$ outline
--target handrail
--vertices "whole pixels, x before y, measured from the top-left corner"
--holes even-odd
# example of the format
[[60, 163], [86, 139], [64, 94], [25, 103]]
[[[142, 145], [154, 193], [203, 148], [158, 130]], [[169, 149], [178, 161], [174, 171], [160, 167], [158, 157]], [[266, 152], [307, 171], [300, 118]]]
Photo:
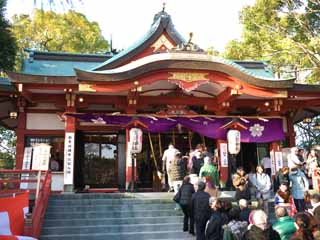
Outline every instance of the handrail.
[[51, 173], [47, 172], [45, 176], [45, 178], [41, 188], [39, 189], [39, 193], [35, 203], [35, 206], [32, 213], [32, 236], [38, 238], [39, 238], [44, 217], [45, 213], [48, 203], [49, 197], [51, 190]]
[[[35, 193], [36, 196], [33, 208], [32, 209], [32, 214], [28, 214], [26, 221], [25, 219], [24, 235], [39, 238], [43, 221], [44, 216], [47, 206], [49, 197], [51, 190], [51, 171], [25, 170], [4, 170], [0, 169], [0, 174], [4, 174], [6, 176], [0, 180], [0, 194], [2, 193], [6, 194], [19, 193], [27, 191], [31, 193]], [[32, 189], [28, 186], [29, 189], [20, 189], [20, 183], [32, 183], [32, 186], [37, 186], [37, 189]], [[7, 183], [14, 184], [15, 189], [8, 189], [2, 190], [1, 188], [2, 184], [9, 184]], [[28, 178], [22, 178], [23, 174], [28, 174]]]

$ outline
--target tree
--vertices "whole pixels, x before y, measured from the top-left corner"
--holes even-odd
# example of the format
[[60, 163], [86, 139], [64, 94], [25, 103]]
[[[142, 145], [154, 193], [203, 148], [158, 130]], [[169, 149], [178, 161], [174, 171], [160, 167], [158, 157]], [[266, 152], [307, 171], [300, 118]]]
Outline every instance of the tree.
[[242, 40], [233, 40], [228, 43], [224, 53], [224, 57], [232, 59], [245, 60], [264, 60], [268, 62], [272, 65], [274, 70], [278, 75], [282, 74], [283, 77], [294, 76], [302, 78], [307, 75], [306, 80], [311, 83], [320, 82], [320, 0], [256, 0], [255, 5], [246, 7], [241, 11], [240, 20], [243, 25]]
[[11, 70], [13, 69], [15, 62], [15, 58], [17, 50], [15, 39], [12, 34], [10, 29], [10, 25], [8, 21], [5, 17], [5, 12], [6, 0], [0, 0], [0, 53], [0, 74], [6, 71]]
[[94, 22], [89, 22], [84, 15], [71, 10], [65, 13], [61, 14], [50, 11], [46, 11], [35, 9], [33, 17], [26, 15], [17, 15], [13, 16], [13, 32], [17, 40], [18, 44], [20, 50], [27, 48], [31, 48], [44, 51], [61, 51], [68, 52], [91, 53], [104, 52], [108, 50], [108, 43], [103, 37], [98, 23]]
[[308, 123], [300, 122], [295, 125], [295, 131], [297, 135], [296, 137], [299, 143], [299, 146], [303, 148], [308, 150], [312, 149], [312, 147], [320, 145], [320, 129], [315, 129], [315, 126], [319, 126], [320, 124], [320, 117], [314, 117], [310, 123]]
[[4, 128], [0, 126], [0, 168], [4, 168], [11, 169], [14, 167], [15, 154], [16, 138], [15, 132]]

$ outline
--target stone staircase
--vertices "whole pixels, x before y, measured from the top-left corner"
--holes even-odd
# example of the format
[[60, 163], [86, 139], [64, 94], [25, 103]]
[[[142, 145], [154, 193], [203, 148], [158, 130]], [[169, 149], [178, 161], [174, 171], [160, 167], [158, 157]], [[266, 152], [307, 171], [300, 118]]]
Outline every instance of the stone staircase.
[[174, 210], [175, 206], [172, 200], [174, 194], [164, 193], [149, 193], [101, 194], [89, 193], [91, 194], [71, 194], [51, 195], [43, 226], [40, 239], [54, 240], [89, 239], [99, 240], [100, 239], [121, 240], [146, 239], [150, 240], [154, 239], [194, 239], [196, 238], [182, 231], [183, 219], [181, 211]]

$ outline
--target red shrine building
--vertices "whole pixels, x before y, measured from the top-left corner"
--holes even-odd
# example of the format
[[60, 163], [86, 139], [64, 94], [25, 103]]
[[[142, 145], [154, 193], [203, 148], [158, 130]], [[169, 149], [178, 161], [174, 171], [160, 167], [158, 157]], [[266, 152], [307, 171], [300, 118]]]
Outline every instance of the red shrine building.
[[[255, 167], [264, 156], [281, 151], [281, 147], [295, 146], [294, 123], [319, 113], [320, 103], [320, 86], [296, 84], [294, 79], [277, 79], [266, 63], [258, 61], [234, 61], [212, 56], [191, 41], [186, 40], [176, 31], [170, 16], [164, 10], [155, 15], [151, 27], [142, 38], [130, 47], [116, 54], [80, 54], [56, 52], [44, 52], [28, 50], [28, 58], [24, 60], [22, 72], [8, 72], [8, 79], [0, 78], [0, 114], [1, 125], [16, 131], [17, 138], [16, 155], [16, 169], [22, 169], [26, 155], [26, 149], [44, 143], [51, 147], [51, 156], [58, 164], [53, 171], [53, 180], [52, 191], [72, 191], [85, 188], [96, 189], [102, 188], [127, 189], [133, 173], [137, 189], [157, 190], [157, 170], [161, 170], [161, 155], [171, 141], [184, 155], [199, 143], [205, 145], [209, 152], [219, 156], [220, 176], [222, 182], [226, 182], [230, 175], [230, 168], [242, 165], [248, 171]], [[129, 130], [134, 126], [143, 129], [143, 146], [134, 163], [128, 150]], [[228, 154], [227, 135], [228, 129], [239, 129], [241, 134], [241, 151], [233, 158]]]

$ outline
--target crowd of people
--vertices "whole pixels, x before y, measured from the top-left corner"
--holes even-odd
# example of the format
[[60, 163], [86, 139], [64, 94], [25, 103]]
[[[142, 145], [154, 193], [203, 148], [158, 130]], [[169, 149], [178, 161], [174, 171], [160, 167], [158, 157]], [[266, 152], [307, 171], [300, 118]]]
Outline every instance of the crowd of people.
[[[288, 167], [284, 167], [277, 172], [275, 177], [271, 178], [271, 171], [264, 169], [268, 166], [268, 158], [264, 159], [263, 164], [257, 166], [254, 172], [246, 174], [243, 167], [238, 167], [231, 180], [236, 191], [235, 201], [226, 201], [218, 197], [219, 179], [219, 169], [216, 158], [209, 153], [203, 146], [199, 146], [189, 159], [183, 159], [179, 151], [171, 144], [164, 154], [163, 158], [165, 170], [168, 174], [169, 186], [175, 193], [175, 200], [183, 211], [184, 215], [183, 231], [187, 231], [191, 234], [196, 236], [197, 240], [237, 240], [241, 239], [248, 240], [267, 240], [272, 239], [305, 240], [320, 239], [320, 195], [316, 193], [310, 196], [308, 192], [313, 171], [318, 167], [318, 157], [315, 151], [311, 151], [305, 160], [300, 150], [293, 147], [288, 157]], [[268, 217], [274, 213], [276, 217], [276, 221], [272, 225]], [[274, 209], [269, 208], [268, 203], [274, 199]], [[193, 177], [198, 176], [196, 183], [192, 181]], [[253, 202], [259, 202], [255, 207]]]

